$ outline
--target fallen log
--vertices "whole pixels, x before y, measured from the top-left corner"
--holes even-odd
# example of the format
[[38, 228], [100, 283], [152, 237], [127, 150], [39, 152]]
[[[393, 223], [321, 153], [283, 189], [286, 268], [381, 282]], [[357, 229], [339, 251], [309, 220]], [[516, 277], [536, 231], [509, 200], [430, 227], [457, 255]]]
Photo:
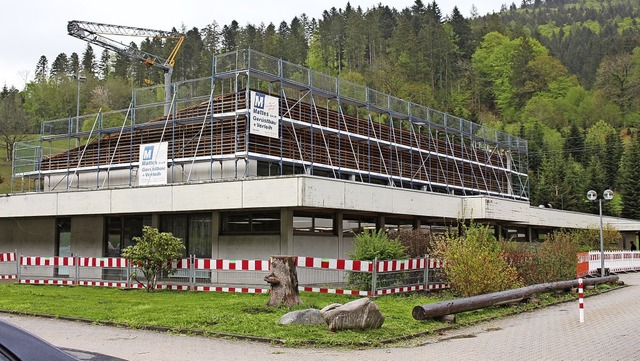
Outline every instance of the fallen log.
[[[437, 318], [447, 315], [459, 313], [522, 300], [527, 299], [536, 294], [544, 293], [559, 290], [566, 290], [578, 287], [578, 280], [570, 280], [533, 285], [516, 289], [509, 290], [459, 299], [418, 306], [414, 307], [412, 311], [412, 315], [415, 320], [423, 320]], [[618, 276], [608, 276], [606, 277], [583, 279], [584, 285], [593, 285], [605, 283], [610, 283], [618, 281]]]

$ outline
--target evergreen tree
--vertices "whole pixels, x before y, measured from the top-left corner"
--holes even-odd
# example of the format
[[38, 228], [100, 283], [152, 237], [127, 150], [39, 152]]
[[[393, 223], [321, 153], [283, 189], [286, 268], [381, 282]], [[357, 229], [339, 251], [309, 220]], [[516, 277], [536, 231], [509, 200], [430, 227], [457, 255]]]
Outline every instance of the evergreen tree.
[[230, 25], [225, 25], [222, 30], [221, 34], [222, 38], [222, 51], [231, 51], [236, 50], [239, 30], [239, 25], [237, 21], [233, 20]]
[[455, 37], [455, 43], [463, 59], [470, 60], [475, 48], [473, 42], [473, 35], [469, 21], [461, 14], [457, 6], [454, 7], [451, 18], [449, 22], [451, 24]]
[[585, 153], [584, 138], [581, 131], [575, 122], [571, 122], [569, 132], [565, 140], [564, 149], [565, 153], [573, 157], [573, 159], [579, 163], [584, 164], [584, 157]]
[[607, 150], [604, 154], [603, 160], [606, 177], [606, 184], [610, 189], [614, 189], [616, 186], [621, 159], [623, 152], [623, 145], [620, 136], [614, 132], [611, 132], [606, 135], [605, 144], [605, 149]]
[[39, 83], [45, 82], [47, 80], [48, 70], [48, 61], [45, 55], [42, 55], [39, 60], [36, 66], [35, 73], [35, 81]]
[[60, 53], [55, 59], [52, 64], [50, 73], [52, 78], [54, 78], [58, 81], [62, 80], [62, 79], [67, 77], [67, 70], [69, 66], [68, 61], [68, 56], [64, 53]]
[[73, 52], [70, 57], [69, 63], [69, 67], [67, 71], [68, 75], [75, 75], [79, 74], [80, 70], [80, 64], [79, 57], [77, 53]]
[[83, 54], [82, 63], [82, 70], [85, 76], [90, 77], [88, 76], [95, 77], [96, 65], [95, 56], [92, 48], [90, 44], [88, 44]]
[[640, 134], [635, 133], [631, 143], [625, 151], [622, 157], [620, 171], [620, 175], [618, 181], [618, 187], [622, 196], [622, 217], [634, 219], [640, 219], [640, 143]]
[[220, 46], [220, 31], [218, 23], [214, 20], [212, 23], [206, 26], [202, 29], [203, 39], [202, 38], [206, 50], [211, 57], [216, 54]]
[[116, 53], [115, 58], [113, 69], [114, 75], [123, 79], [127, 79], [129, 75], [129, 68], [132, 60], [128, 57], [119, 53]]
[[99, 73], [100, 71], [100, 76], [102, 79], [106, 79], [108, 77], [112, 70], [111, 61], [111, 57], [109, 51], [110, 50], [104, 49], [101, 54], [100, 61], [98, 65]]

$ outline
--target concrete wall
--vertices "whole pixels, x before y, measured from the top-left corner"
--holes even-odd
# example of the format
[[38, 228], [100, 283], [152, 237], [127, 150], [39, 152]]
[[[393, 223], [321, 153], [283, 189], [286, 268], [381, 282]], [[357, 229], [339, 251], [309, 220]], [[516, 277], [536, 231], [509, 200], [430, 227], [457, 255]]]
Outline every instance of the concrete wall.
[[55, 253], [55, 247], [56, 227], [55, 218], [21, 218], [8, 221], [12, 222], [11, 227], [13, 231], [11, 236], [13, 247], [6, 251], [11, 251], [16, 248], [19, 254], [26, 256], [53, 256]]
[[71, 218], [71, 251], [74, 256], [89, 257], [103, 257], [104, 241], [104, 232], [105, 228], [104, 221], [104, 217], [100, 216], [79, 216]]
[[274, 235], [223, 235], [219, 236], [218, 253], [218, 258], [235, 260], [244, 259], [268, 259], [268, 256], [286, 254], [286, 249], [283, 254], [281, 247], [280, 235]]
[[294, 233], [293, 255], [312, 257], [329, 258], [335, 259], [343, 257], [338, 236], [332, 235], [303, 235]]

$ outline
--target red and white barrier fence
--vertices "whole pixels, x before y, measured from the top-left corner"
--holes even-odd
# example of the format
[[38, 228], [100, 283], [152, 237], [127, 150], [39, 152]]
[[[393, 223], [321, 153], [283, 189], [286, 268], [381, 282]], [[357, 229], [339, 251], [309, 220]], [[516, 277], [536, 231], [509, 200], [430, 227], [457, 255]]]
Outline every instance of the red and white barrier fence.
[[[448, 288], [448, 284], [429, 282], [429, 270], [442, 268], [440, 261], [424, 258], [407, 260], [373, 261], [364, 261], [307, 257], [297, 257], [296, 265], [302, 270], [310, 270], [311, 278], [319, 272], [333, 272], [332, 278], [339, 277], [343, 280], [332, 287], [327, 285], [319, 287], [315, 286], [324, 280], [300, 279], [299, 291], [365, 296], [373, 296]], [[0, 253], [0, 262], [15, 265], [16, 274], [0, 275], [0, 279], [18, 279], [20, 284], [57, 285], [70, 285], [122, 288], [141, 288], [141, 285], [131, 282], [129, 278], [136, 267], [123, 258], [91, 257], [56, 257], [18, 256], [14, 253]], [[246, 260], [200, 259], [190, 257], [173, 262], [173, 267], [182, 274], [158, 285], [158, 289], [206, 291], [205, 292], [267, 293], [268, 287], [253, 287], [243, 284], [235, 284], [213, 285], [219, 276], [227, 272], [235, 275], [247, 272], [259, 277], [261, 282], [264, 272], [269, 272], [271, 266], [269, 260]], [[370, 290], [355, 290], [341, 288], [346, 276], [353, 272], [371, 274], [372, 280], [383, 275], [406, 274], [410, 272], [417, 274], [424, 273], [424, 278], [414, 284], [380, 287], [376, 287], [374, 281]], [[180, 281], [181, 277], [190, 281]]]
[[11, 252], [9, 253], [0, 253], [0, 280], [6, 280], [17, 279], [16, 252]]
[[[604, 251], [604, 259], [605, 269], [609, 269], [609, 272], [623, 272], [640, 270], [640, 251]], [[600, 251], [589, 251], [589, 274], [596, 274], [598, 269], [601, 267], [601, 255]]]

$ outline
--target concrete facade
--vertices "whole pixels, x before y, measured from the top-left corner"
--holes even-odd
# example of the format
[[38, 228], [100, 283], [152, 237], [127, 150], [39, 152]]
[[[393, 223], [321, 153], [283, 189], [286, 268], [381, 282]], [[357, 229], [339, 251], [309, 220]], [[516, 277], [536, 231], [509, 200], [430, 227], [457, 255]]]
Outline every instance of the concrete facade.
[[[71, 220], [71, 253], [75, 256], [104, 257], [107, 232], [106, 218], [111, 217], [145, 216], [150, 225], [158, 227], [162, 216], [199, 213], [211, 216], [211, 233], [208, 241], [211, 245], [211, 257], [232, 259], [263, 258], [276, 254], [290, 254], [331, 258], [347, 258], [353, 247], [353, 235], [343, 229], [343, 217], [363, 217], [374, 220], [377, 225], [384, 224], [386, 219], [402, 219], [415, 225], [444, 224], [455, 224], [457, 220], [465, 219], [494, 225], [497, 229], [510, 227], [528, 240], [537, 240], [539, 235], [558, 228], [598, 228], [599, 216], [530, 206], [526, 202], [483, 196], [466, 197], [304, 175], [278, 177], [248, 178], [239, 180], [143, 187], [12, 195], [0, 197], [0, 252], [18, 250], [22, 255], [51, 256], [56, 252], [56, 221], [63, 218]], [[235, 233], [224, 232], [221, 219], [226, 214], [237, 212], [266, 212], [279, 215], [279, 228], [265, 232]], [[292, 221], [299, 212], [326, 214], [334, 220], [334, 232], [326, 233], [296, 232]], [[613, 226], [625, 235], [626, 245], [640, 229], [640, 221], [603, 216], [604, 224]]]

